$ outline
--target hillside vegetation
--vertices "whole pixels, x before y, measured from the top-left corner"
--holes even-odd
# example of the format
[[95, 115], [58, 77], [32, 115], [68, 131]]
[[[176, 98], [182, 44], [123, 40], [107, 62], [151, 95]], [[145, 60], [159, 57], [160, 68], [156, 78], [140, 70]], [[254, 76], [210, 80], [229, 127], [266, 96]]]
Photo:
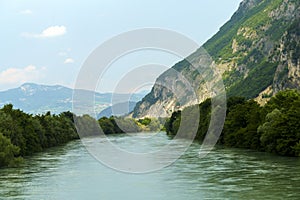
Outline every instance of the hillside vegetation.
[[[226, 91], [228, 96], [242, 96], [247, 99], [251, 99], [255, 98], [258, 102], [265, 102], [279, 91], [287, 89], [300, 89], [300, 16], [300, 0], [243, 0], [238, 9], [227, 23], [223, 25], [217, 33], [202, 46], [212, 58], [211, 66], [222, 76]], [[179, 81], [177, 77], [173, 77], [171, 71], [167, 71], [157, 79], [157, 83], [174, 83], [173, 91], [169, 91], [157, 84], [155, 84], [151, 91], [134, 109], [133, 116], [137, 118], [156, 116], [170, 116], [174, 110], [179, 110], [196, 102], [188, 101], [183, 104], [178, 106], [178, 100], [173, 93], [184, 89], [176, 86]], [[203, 79], [202, 74], [197, 72], [191, 65], [190, 61], [200, 56], [203, 49], [201, 48], [186, 59], [177, 63], [171, 68], [178, 71], [192, 84], [199, 84], [195, 86], [198, 97], [198, 104], [213, 96], [207, 86], [219, 84], [214, 80], [207, 80]], [[186, 99], [191, 99], [191, 94], [187, 92]]]

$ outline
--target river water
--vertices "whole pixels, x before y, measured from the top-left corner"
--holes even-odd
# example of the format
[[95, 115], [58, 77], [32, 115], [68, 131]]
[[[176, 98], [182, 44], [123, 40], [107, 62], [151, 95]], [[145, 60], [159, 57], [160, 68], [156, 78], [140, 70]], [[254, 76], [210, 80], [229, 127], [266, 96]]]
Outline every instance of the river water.
[[[44, 199], [73, 200], [79, 199], [86, 200], [92, 199], [109, 200], [182, 200], [219, 199], [300, 199], [300, 158], [281, 157], [263, 153], [246, 150], [217, 147], [204, 158], [200, 159], [198, 155], [200, 145], [196, 143], [192, 144], [182, 157], [170, 166], [156, 172], [145, 174], [129, 174], [116, 171], [104, 166], [90, 155], [79, 140], [71, 142], [64, 146], [53, 148], [25, 159], [24, 163], [17, 168], [0, 169], [0, 199], [21, 199], [40, 200]], [[167, 143], [170, 139], [163, 133], [158, 133], [150, 139], [141, 140], [140, 135], [133, 135], [129, 136], [121, 135], [108, 136], [110, 140], [121, 147], [138, 150], [141, 146], [154, 149]], [[98, 145], [99, 138], [86, 138], [93, 145]], [[140, 145], [134, 145], [138, 137]], [[183, 140], [179, 142], [187, 142]]]

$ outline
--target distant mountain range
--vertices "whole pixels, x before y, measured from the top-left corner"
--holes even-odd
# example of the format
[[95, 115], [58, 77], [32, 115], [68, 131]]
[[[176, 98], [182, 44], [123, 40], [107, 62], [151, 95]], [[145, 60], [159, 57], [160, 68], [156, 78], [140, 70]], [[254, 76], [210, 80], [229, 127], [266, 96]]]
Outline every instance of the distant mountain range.
[[[25, 112], [35, 114], [40, 114], [49, 111], [56, 114], [66, 111], [72, 111], [72, 101], [73, 89], [58, 85], [51, 86], [47, 85], [41, 85], [33, 83], [25, 83], [19, 87], [0, 92], [0, 106], [11, 103], [14, 107], [22, 110]], [[128, 94], [99, 93], [95, 93], [95, 109], [97, 113], [99, 113], [106, 108], [111, 106], [112, 95], [116, 99], [118, 104], [127, 100]], [[137, 102], [141, 100], [144, 96], [145, 92], [134, 94], [131, 95], [130, 102]]]
[[113, 115], [114, 116], [120, 116], [125, 115], [133, 111], [134, 108], [137, 102], [134, 102], [130, 101], [128, 102], [118, 103], [113, 105], [106, 108], [99, 113], [97, 117], [98, 119], [104, 117], [109, 117]]

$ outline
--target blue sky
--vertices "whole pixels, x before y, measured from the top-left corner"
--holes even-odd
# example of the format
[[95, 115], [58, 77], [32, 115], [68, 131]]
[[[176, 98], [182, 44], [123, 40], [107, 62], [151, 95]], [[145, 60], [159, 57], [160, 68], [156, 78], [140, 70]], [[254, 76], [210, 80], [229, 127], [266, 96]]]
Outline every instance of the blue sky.
[[[90, 53], [100, 44], [118, 34], [135, 29], [147, 27], [154, 27], [173, 30], [193, 39], [201, 45], [214, 34], [231, 16], [238, 7], [241, 0], [190, 0], [177, 2], [173, 0], [153, 0], [149, 1], [127, 0], [90, 0], [86, 1], [66, 0], [45, 0], [41, 1], [35, 0], [0, 0], [0, 13], [1, 33], [0, 42], [2, 47], [0, 51], [0, 90], [16, 87], [25, 82], [32, 82], [51, 85], [60, 84], [69, 87], [73, 86], [81, 66]], [[117, 82], [121, 75], [118, 68], [130, 66], [130, 62], [135, 60], [133, 55], [131, 59], [127, 59], [126, 64], [120, 63], [110, 70], [106, 77], [108, 81], [100, 90], [105, 93], [113, 90], [113, 83]], [[180, 59], [176, 57], [154, 53], [151, 57], [170, 67]], [[139, 58], [144, 57], [139, 54]]]

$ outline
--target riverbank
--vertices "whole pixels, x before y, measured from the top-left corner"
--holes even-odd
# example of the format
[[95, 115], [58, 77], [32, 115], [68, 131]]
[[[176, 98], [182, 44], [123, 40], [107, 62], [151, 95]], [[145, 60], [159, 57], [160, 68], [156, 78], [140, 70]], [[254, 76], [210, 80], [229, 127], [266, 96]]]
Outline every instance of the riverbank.
[[[222, 145], [229, 147], [233, 147], [249, 149], [268, 152], [284, 156], [300, 156], [300, 125], [299, 121], [300, 117], [300, 92], [295, 90], [289, 90], [280, 92], [275, 96], [270, 99], [266, 105], [261, 106], [253, 100], [247, 100], [241, 97], [232, 97], [227, 100], [227, 114], [223, 130], [218, 142]], [[199, 109], [193, 109], [193, 106], [181, 111], [174, 112], [165, 125], [166, 130], [168, 135], [176, 135], [177, 132], [180, 126], [180, 121], [193, 121], [189, 118], [196, 116], [194, 112], [200, 109], [200, 116], [199, 125], [196, 136], [196, 140], [203, 141], [208, 129], [211, 115], [211, 100], [209, 99], [198, 105], [194, 105], [199, 107]], [[182, 112], [185, 112], [186, 119], [182, 119]], [[183, 137], [190, 137], [188, 132]]]
[[58, 115], [53, 115], [49, 112], [45, 114], [33, 116], [17, 109], [13, 109], [13, 105], [9, 104], [3, 107], [0, 111], [0, 167], [11, 166], [15, 166], [19, 164], [24, 156], [29, 156], [35, 153], [40, 152], [48, 148], [57, 146], [79, 138], [73, 123], [73, 114], [69, 112], [65, 112]]
[[18, 109], [13, 109], [13, 105], [9, 104], [3, 107], [0, 111], [0, 167], [10, 167], [19, 165], [22, 161], [24, 156], [30, 156], [37, 152], [41, 152], [46, 149], [64, 144], [70, 141], [81, 138], [91, 136], [96, 136], [100, 134], [99, 129], [99, 125], [102, 129], [103, 133], [107, 135], [119, 133], [132, 132], [155, 131], [159, 131], [162, 127], [159, 119], [153, 119], [147, 118], [138, 120], [122, 117], [104, 117], [98, 120], [95, 119], [88, 115], [76, 116], [70, 112], [64, 112], [58, 115], [52, 115], [49, 111], [46, 114], [33, 116]]

